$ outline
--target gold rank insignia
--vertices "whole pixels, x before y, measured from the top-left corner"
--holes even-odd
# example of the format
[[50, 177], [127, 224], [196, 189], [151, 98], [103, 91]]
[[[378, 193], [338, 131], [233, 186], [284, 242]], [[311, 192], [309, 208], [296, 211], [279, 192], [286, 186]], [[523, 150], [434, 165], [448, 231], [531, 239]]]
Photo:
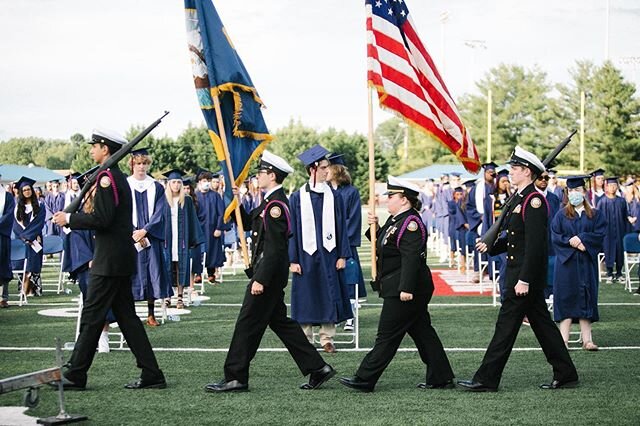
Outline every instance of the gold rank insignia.
[[418, 228], [418, 224], [414, 221], [412, 221], [408, 224], [407, 229], [407, 230], [412, 231], [416, 231]]
[[535, 197], [530, 201], [530, 205], [534, 208], [538, 208], [541, 207], [542, 203], [542, 202], [539, 197]]
[[108, 188], [111, 184], [111, 181], [109, 177], [105, 175], [100, 180], [100, 186], [104, 188]]
[[273, 206], [269, 211], [270, 216], [273, 218], [278, 218], [281, 216], [282, 212], [279, 206]]
[[521, 212], [521, 205], [519, 204], [514, 208], [513, 213], [517, 214]]

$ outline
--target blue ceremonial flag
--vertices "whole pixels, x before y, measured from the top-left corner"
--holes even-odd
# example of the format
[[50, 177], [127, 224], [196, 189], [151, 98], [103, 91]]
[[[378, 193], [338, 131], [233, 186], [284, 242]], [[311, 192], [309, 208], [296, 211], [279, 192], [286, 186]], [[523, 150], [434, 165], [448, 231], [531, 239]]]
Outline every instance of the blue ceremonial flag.
[[185, 11], [188, 45], [197, 97], [206, 122], [215, 152], [225, 177], [225, 222], [229, 218], [235, 207], [236, 201], [232, 194], [229, 173], [225, 160], [225, 155], [216, 118], [212, 97], [217, 94], [220, 100], [223, 123], [236, 185], [239, 186], [247, 178], [252, 162], [258, 158], [272, 138], [268, 131], [262, 115], [261, 109], [264, 105], [257, 92], [246, 69], [216, 11], [211, 0], [185, 0]]

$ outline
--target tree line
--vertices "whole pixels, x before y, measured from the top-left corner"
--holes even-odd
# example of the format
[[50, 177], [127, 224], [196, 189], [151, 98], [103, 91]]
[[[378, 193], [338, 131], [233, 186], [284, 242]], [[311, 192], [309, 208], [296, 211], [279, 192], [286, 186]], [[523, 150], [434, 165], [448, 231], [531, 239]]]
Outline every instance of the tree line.
[[[500, 65], [490, 70], [476, 83], [478, 94], [465, 94], [459, 99], [458, 106], [463, 119], [478, 148], [482, 161], [486, 161], [487, 131], [487, 97], [490, 89], [492, 94], [492, 160], [505, 163], [516, 144], [528, 149], [542, 158], [573, 129], [579, 128], [581, 91], [586, 92], [585, 123], [585, 165], [588, 171], [602, 166], [610, 174], [638, 173], [640, 169], [640, 106], [634, 84], [626, 80], [610, 61], [598, 66], [586, 61], [578, 61], [570, 71], [572, 81], [568, 84], [551, 84], [545, 72], [538, 68], [528, 69], [518, 65]], [[274, 140], [267, 148], [289, 161], [296, 171], [287, 182], [293, 188], [299, 188], [308, 177], [296, 155], [317, 142], [332, 151], [343, 153], [354, 183], [365, 197], [368, 191], [368, 152], [366, 135], [331, 129], [321, 131], [292, 120], [288, 125], [274, 132]], [[376, 179], [384, 180], [387, 174], [397, 175], [436, 163], [456, 164], [454, 156], [433, 138], [404, 125], [400, 119], [392, 118], [379, 124], [375, 130], [376, 158]], [[0, 143], [0, 164], [33, 164], [53, 169], [86, 170], [93, 166], [85, 136], [77, 132], [67, 140], [48, 140], [34, 137], [14, 138]], [[157, 177], [162, 172], [176, 167], [193, 174], [200, 168], [217, 171], [219, 167], [205, 125], [189, 125], [177, 138], [148, 136], [140, 145], [150, 147], [154, 161], [152, 172]], [[561, 169], [575, 169], [579, 168], [579, 145], [577, 136], [559, 158]], [[126, 134], [130, 139], [142, 129], [143, 125], [133, 125]], [[126, 165], [120, 165], [126, 173]]]

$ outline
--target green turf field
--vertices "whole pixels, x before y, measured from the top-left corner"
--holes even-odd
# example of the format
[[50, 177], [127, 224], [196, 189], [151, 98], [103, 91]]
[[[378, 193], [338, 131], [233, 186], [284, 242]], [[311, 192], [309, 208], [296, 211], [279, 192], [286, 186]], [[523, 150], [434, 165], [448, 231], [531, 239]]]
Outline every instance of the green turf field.
[[[594, 341], [603, 348], [597, 353], [584, 352], [575, 344], [571, 354], [580, 374], [581, 384], [576, 390], [540, 391], [538, 385], [551, 379], [552, 374], [530, 328], [523, 326], [504, 374], [499, 393], [492, 394], [470, 394], [460, 390], [420, 391], [414, 386], [425, 379], [425, 370], [408, 337], [403, 343], [404, 351], [400, 351], [380, 380], [374, 394], [361, 394], [340, 386], [336, 377], [353, 374], [365, 352], [349, 351], [354, 345], [338, 345], [338, 353], [324, 358], [338, 370], [338, 375], [318, 391], [302, 391], [297, 388], [304, 381], [288, 353], [280, 351], [260, 351], [252, 364], [249, 393], [216, 395], [203, 392], [203, 385], [222, 378], [222, 367], [239, 306], [213, 306], [217, 304], [240, 304], [246, 282], [239, 273], [235, 276], [226, 276], [223, 285], [205, 287], [209, 302], [190, 308], [193, 313], [157, 328], [146, 328], [169, 384], [166, 390], [129, 391], [121, 387], [139, 375], [133, 356], [126, 350], [97, 355], [90, 371], [87, 392], [66, 392], [67, 411], [88, 415], [92, 424], [116, 425], [181, 424], [437, 424], [640, 424], [638, 397], [640, 390], [640, 298], [623, 291], [622, 284], [602, 285], [600, 291], [600, 322], [594, 325]], [[13, 307], [0, 311], [0, 378], [54, 366], [54, 337], [60, 337], [63, 342], [72, 341], [75, 330], [75, 319], [39, 316], [38, 311], [56, 306], [74, 307], [73, 295], [48, 294], [39, 298], [30, 298], [28, 306], [16, 307], [15, 280], [11, 288]], [[431, 310], [433, 322], [446, 348], [457, 378], [471, 378], [492, 335], [498, 308], [490, 306], [491, 296], [477, 297], [434, 297]], [[370, 294], [361, 311], [360, 347], [369, 349], [374, 342], [380, 300]], [[43, 388], [39, 406], [27, 413], [33, 416], [49, 416], [57, 413], [57, 397], [54, 391]], [[23, 392], [0, 395], [0, 407], [21, 405]], [[284, 348], [272, 332], [267, 331], [261, 348]], [[363, 247], [361, 258], [366, 262], [368, 247]], [[40, 349], [12, 350], [6, 348], [32, 348]]]

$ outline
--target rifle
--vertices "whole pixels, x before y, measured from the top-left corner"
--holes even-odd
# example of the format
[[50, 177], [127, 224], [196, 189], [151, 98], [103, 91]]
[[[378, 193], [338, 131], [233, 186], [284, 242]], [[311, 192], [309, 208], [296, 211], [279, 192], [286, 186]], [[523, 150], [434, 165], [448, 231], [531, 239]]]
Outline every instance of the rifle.
[[[113, 154], [101, 165], [94, 170], [90, 175], [83, 186], [79, 196], [74, 199], [64, 210], [65, 213], [75, 213], [79, 208], [82, 201], [87, 193], [95, 183], [99, 174], [104, 171], [114, 166], [123, 158], [143, 139], [156, 127], [157, 127], [165, 116], [169, 114], [169, 111], [165, 111], [161, 117], [139, 133], [139, 134]], [[84, 173], [90, 173], [92, 169]]]
[[[499, 217], [496, 220], [480, 239], [480, 241], [486, 244], [488, 250], [490, 250], [493, 246], [503, 228], [503, 223], [506, 216], [506, 212], [510, 210], [511, 205], [516, 198], [514, 192], [506, 202]], [[577, 130], [575, 130], [559, 144], [542, 162], [546, 168], [549, 168], [551, 164], [565, 147], [567, 146], [573, 136], [576, 134]]]

